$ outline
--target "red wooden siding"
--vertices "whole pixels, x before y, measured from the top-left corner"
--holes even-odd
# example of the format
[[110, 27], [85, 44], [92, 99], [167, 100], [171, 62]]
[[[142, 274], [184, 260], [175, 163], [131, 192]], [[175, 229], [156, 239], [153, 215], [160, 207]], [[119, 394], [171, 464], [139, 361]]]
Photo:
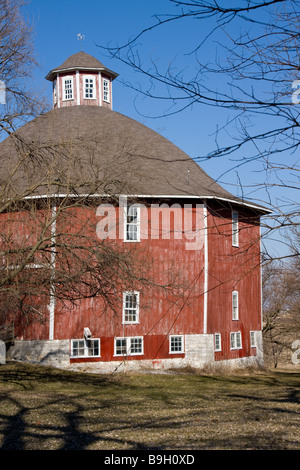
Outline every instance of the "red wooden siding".
[[[106, 361], [121, 359], [114, 356], [114, 337], [142, 336], [144, 340], [144, 355], [131, 356], [128, 360], [155, 359], [184, 356], [169, 353], [169, 335], [204, 334], [204, 230], [200, 239], [197, 250], [187, 249], [189, 242], [183, 233], [181, 238], [173, 234], [164, 240], [162, 222], [160, 221], [158, 238], [143, 239], [137, 243], [127, 243], [120, 240], [107, 240], [107, 243], [115, 243], [134, 251], [136, 256], [148, 264], [149, 279], [157, 284], [167, 285], [172, 279], [179, 288], [180, 294], [151, 285], [137, 285], [133, 288], [140, 292], [139, 324], [122, 324], [122, 290], [116, 293], [117, 302], [115, 311], [107, 306], [101, 298], [78, 299], [77, 304], [56, 302], [54, 325], [54, 339], [83, 339], [83, 329], [87, 327], [91, 330], [93, 338], [100, 338], [101, 357], [87, 360]], [[222, 351], [214, 353], [216, 360], [255, 355], [255, 348], [250, 348], [250, 331], [261, 330], [261, 323], [259, 221], [246, 208], [239, 212], [239, 247], [232, 247], [231, 211], [216, 202], [208, 207], [207, 228], [208, 287], [207, 300], [207, 334], [221, 333]], [[70, 211], [69, 218], [57, 221], [57, 232], [62, 232], [61, 224], [65, 224], [63, 232], [73, 234], [82, 230], [97, 242], [96, 226], [99, 221], [95, 209], [77, 208]], [[49, 339], [49, 322], [26, 325], [22, 321], [17, 329], [19, 337], [23, 339]], [[242, 335], [242, 349], [230, 351], [230, 335], [231, 331], [240, 331]], [[235, 289], [239, 294], [239, 320], [232, 320], [232, 293]], [[181, 208], [176, 208], [174, 213], [183, 215], [183, 204], [181, 200]], [[11, 215], [0, 214], [2, 229], [4, 221]], [[26, 214], [24, 219], [23, 234], [28, 230]], [[48, 312], [47, 301], [39, 307]], [[143, 224], [147, 223], [145, 211], [142, 215]], [[24, 214], [14, 214], [15, 218], [22, 218]], [[174, 220], [170, 227], [174, 230]], [[147, 228], [143, 225], [141, 232]], [[117, 219], [119, 214], [116, 207]]]
[[[231, 210], [223, 208], [215, 204], [210, 207], [208, 217], [208, 333], [221, 333], [222, 351], [214, 353], [216, 359], [227, 359], [255, 355], [257, 350], [250, 347], [250, 331], [261, 330], [261, 295], [260, 272], [260, 230], [258, 218], [250, 210], [244, 209], [239, 211], [239, 247], [232, 246], [232, 221]], [[230, 332], [237, 332], [241, 331], [242, 341], [242, 349], [230, 350]], [[239, 309], [239, 320], [232, 320], [232, 291], [238, 291]]]

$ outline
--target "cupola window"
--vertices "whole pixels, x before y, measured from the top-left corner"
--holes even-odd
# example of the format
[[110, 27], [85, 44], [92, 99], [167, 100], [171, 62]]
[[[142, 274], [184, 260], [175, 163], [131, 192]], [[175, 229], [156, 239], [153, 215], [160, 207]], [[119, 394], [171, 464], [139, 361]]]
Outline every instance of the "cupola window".
[[103, 101], [107, 102], [111, 101], [109, 99], [109, 80], [105, 79], [103, 81]]
[[57, 102], [57, 80], [55, 79], [53, 83], [53, 99], [55, 105]]
[[95, 99], [95, 78], [93, 77], [85, 77], [84, 80], [84, 98], [87, 99]]
[[71, 77], [65, 77], [63, 83], [63, 94], [64, 100], [69, 100], [73, 99], [73, 78]]
[[108, 69], [96, 58], [82, 51], [72, 55], [60, 65], [52, 70], [47, 74], [46, 79], [52, 82], [57, 81], [56, 89], [57, 93], [55, 96], [55, 85], [53, 89], [53, 107], [56, 108], [82, 105], [86, 106], [91, 105], [103, 106], [112, 110], [112, 86], [113, 80], [119, 75]]

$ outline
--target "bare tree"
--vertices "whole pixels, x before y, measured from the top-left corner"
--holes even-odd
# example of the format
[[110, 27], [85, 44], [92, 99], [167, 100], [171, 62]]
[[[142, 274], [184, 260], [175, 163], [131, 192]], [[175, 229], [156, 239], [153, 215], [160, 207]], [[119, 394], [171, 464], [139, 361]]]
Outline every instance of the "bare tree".
[[[45, 322], [49, 314], [47, 306], [52, 301], [60, 304], [60, 308], [71, 308], [80, 300], [86, 298], [97, 298], [112, 311], [119, 311], [123, 291], [137, 289], [162, 290], [178, 300], [184, 297], [182, 280], [178, 280], [175, 271], [170, 268], [171, 276], [167, 272], [158, 279], [153, 267], [153, 261], [144, 250], [135, 244], [120, 244], [120, 225], [123, 226], [123, 219], [118, 217], [119, 205], [118, 189], [125, 188], [116, 170], [118, 158], [126, 182], [127, 178], [124, 163], [129, 156], [120, 152], [112, 163], [108, 162], [106, 166], [97, 160], [94, 147], [95, 138], [89, 135], [70, 141], [32, 142], [26, 126], [2, 143], [1, 148], [4, 165], [1, 177], [0, 220], [0, 322], [22, 323]], [[116, 209], [115, 231], [117, 236], [107, 239], [99, 237], [97, 226], [100, 219], [97, 215], [97, 206], [109, 204]], [[105, 196], [108, 186], [111, 190], [109, 197]], [[28, 135], [28, 141], [23, 138]]]
[[0, 40], [1, 44], [0, 53], [0, 76], [2, 92], [4, 94], [0, 108], [0, 136], [13, 131], [21, 124], [30, 118], [39, 114], [48, 108], [45, 98], [41, 94], [37, 92], [34, 86], [32, 73], [34, 68], [38, 66], [34, 54], [33, 31], [33, 26], [27, 23], [22, 15], [22, 7], [27, 4], [26, 0], [0, 0]]
[[[264, 326], [263, 330], [264, 340], [264, 347], [266, 355], [271, 358], [275, 368], [284, 356], [289, 355], [288, 361], [291, 361], [291, 352], [293, 342], [299, 338], [300, 310], [300, 265], [299, 256], [291, 259], [289, 262], [275, 261], [273, 260], [265, 265], [263, 271], [263, 300]], [[297, 238], [299, 244], [299, 232], [293, 239]]]
[[[216, 107], [226, 112], [225, 122], [218, 121], [215, 139], [216, 145], [209, 154], [198, 156], [199, 163], [211, 159], [229, 158], [228, 173], [254, 164], [258, 181], [252, 184], [242, 183], [244, 197], [269, 206], [273, 211], [272, 215], [264, 219], [265, 235], [271, 238], [278, 232], [299, 224], [299, 163], [298, 159], [299, 133], [299, 102], [298, 98], [299, 60], [299, 24], [300, 2], [296, 0], [280, 0], [240, 1], [235, 3], [193, 0], [187, 1], [169, 0], [170, 9], [163, 15], [155, 15], [154, 22], [140, 31], [124, 45], [103, 47], [112, 57], [123, 62], [141, 75], [144, 85], [125, 84], [145, 97], [166, 103], [164, 115], [177, 113], [191, 106]], [[176, 34], [180, 36], [182, 25], [197, 19], [197, 32], [192, 51], [186, 51], [190, 68], [179, 69], [176, 61], [163, 65], [148, 59], [143, 51], [142, 41], [144, 36], [151, 34], [155, 42], [155, 31], [171, 25], [176, 25]], [[205, 61], [206, 49], [209, 45], [209, 58]], [[218, 177], [225, 179], [225, 173]], [[228, 134], [231, 140], [228, 144]], [[195, 73], [189, 71], [197, 69]]]
[[[95, 155], [96, 135], [75, 140], [47, 138], [44, 131], [40, 140], [35, 134], [34, 122], [32, 132], [20, 125], [48, 109], [43, 98], [31, 87], [33, 67], [37, 65], [34, 56], [32, 26], [26, 23], [22, 15], [22, 7], [26, 4], [25, 0], [0, 0], [0, 78], [5, 87], [5, 100], [0, 106], [0, 136], [7, 137], [1, 145], [0, 208], [0, 323], [19, 321], [29, 323], [35, 321], [44, 322], [48, 317], [47, 304], [59, 301], [61, 306], [71, 306], [82, 298], [97, 297], [112, 309], [120, 307], [120, 291], [141, 285], [156, 289], [164, 288], [162, 284], [153, 281], [150, 271], [151, 260], [131, 244], [120, 244], [98, 238], [96, 229], [99, 218], [96, 213], [97, 205], [109, 202], [117, 207], [117, 191], [125, 190], [119, 174], [124, 175], [124, 163], [130, 156], [122, 148], [114, 160], [114, 166], [109, 162], [98, 161]], [[111, 199], [95, 198], [95, 194], [109, 194]], [[173, 281], [165, 285], [166, 290], [176, 283], [173, 274]], [[86, 157], [85, 168], [83, 168], [82, 148]], [[54, 122], [48, 117], [50, 126]], [[119, 172], [115, 169], [119, 161]]]

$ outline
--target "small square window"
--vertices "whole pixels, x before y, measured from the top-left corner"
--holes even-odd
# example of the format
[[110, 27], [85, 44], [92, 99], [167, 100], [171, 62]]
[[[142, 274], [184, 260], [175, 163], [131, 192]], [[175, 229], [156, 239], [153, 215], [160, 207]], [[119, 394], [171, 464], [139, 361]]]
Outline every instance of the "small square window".
[[182, 353], [184, 352], [183, 337], [182, 335], [173, 335], [171, 336], [170, 337], [170, 353]]
[[84, 346], [85, 340], [73, 340], [72, 343], [72, 356], [83, 356], [84, 354]]
[[143, 339], [141, 338], [130, 338], [130, 354], [134, 354], [132, 355], [138, 354], [142, 354]]

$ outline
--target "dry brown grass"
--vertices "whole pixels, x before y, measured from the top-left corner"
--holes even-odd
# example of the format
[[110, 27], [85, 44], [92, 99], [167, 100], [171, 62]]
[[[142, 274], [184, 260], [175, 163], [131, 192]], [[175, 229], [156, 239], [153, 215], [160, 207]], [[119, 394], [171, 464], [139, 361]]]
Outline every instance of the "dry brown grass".
[[84, 374], [45, 367], [14, 363], [0, 366], [0, 449], [23, 450], [70, 450], [77, 449], [91, 450], [95, 449], [108, 450], [215, 450], [222, 449], [231, 450], [258, 449], [299, 450], [299, 388], [300, 380], [299, 367], [292, 370], [256, 371], [246, 371], [229, 375], [222, 373], [198, 373], [192, 370], [166, 374], [118, 374], [112, 375]]

